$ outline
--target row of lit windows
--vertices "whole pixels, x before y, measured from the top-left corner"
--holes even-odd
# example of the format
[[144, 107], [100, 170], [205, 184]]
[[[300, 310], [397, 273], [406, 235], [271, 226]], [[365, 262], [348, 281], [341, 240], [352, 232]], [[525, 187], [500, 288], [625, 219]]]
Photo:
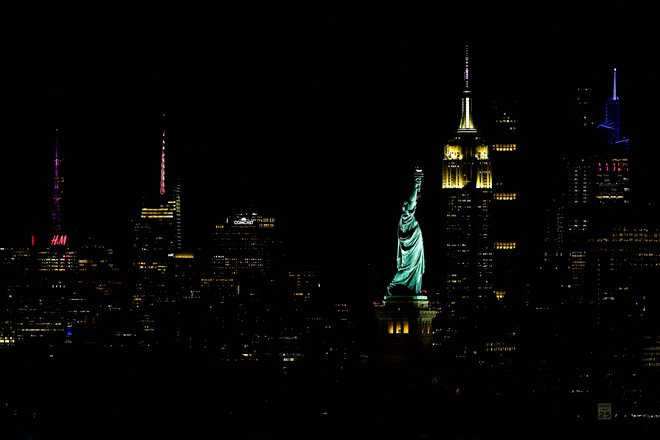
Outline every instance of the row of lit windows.
[[504, 201], [509, 201], [516, 200], [518, 194], [514, 193], [496, 193], [494, 194], [495, 200]]
[[514, 143], [496, 143], [498, 144], [493, 144], [492, 147], [493, 151], [500, 152], [516, 151], [517, 145]]
[[173, 214], [168, 214], [164, 215], [160, 214], [153, 214], [143, 213], [141, 216], [142, 219], [173, 219]]
[[511, 352], [515, 351], [515, 347], [509, 346], [487, 346], [485, 350], [487, 352]]
[[601, 242], [609, 242], [609, 241], [621, 243], [637, 242], [644, 243], [657, 243], [660, 238], [655, 235], [639, 234], [613, 234], [612, 239], [606, 238], [600, 238], [596, 241]]
[[[388, 321], [388, 334], [409, 334], [410, 329], [408, 321]], [[432, 332], [431, 323], [430, 321], [426, 322], [422, 322], [420, 325], [420, 332], [422, 336], [431, 335]]]
[[[486, 351], [514, 351], [515, 347], [503, 341], [494, 341], [490, 342], [485, 342], [485, 347]], [[515, 335], [515, 332], [512, 334]]]
[[136, 267], [141, 270], [157, 270], [164, 271], [166, 270], [166, 266], [153, 262], [152, 263], [140, 262], [136, 262]]
[[497, 250], [512, 250], [517, 248], [517, 243], [515, 242], [495, 242], [493, 247]]

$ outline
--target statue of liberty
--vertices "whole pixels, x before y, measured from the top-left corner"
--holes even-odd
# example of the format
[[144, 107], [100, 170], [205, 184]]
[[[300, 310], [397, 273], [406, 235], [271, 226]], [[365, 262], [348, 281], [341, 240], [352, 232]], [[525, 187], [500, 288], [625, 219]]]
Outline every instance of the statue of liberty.
[[412, 295], [418, 295], [422, 286], [422, 276], [425, 270], [425, 264], [422, 232], [415, 217], [417, 202], [421, 192], [421, 181], [423, 176], [422, 169], [416, 168], [413, 190], [408, 200], [404, 201], [398, 227], [397, 272], [387, 288], [388, 294], [393, 296]]

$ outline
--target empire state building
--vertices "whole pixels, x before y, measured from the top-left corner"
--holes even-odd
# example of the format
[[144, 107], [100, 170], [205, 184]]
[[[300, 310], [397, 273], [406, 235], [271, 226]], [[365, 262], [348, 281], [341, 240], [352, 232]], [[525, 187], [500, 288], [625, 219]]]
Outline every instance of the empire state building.
[[466, 47], [464, 77], [464, 88], [461, 100], [461, 114], [459, 126], [453, 137], [445, 144], [442, 162], [442, 198], [441, 218], [444, 236], [442, 241], [443, 273], [441, 288], [444, 294], [443, 313], [451, 331], [464, 333], [479, 325], [479, 318], [488, 302], [494, 298], [493, 282], [492, 219], [493, 184], [491, 162], [488, 145], [482, 138], [473, 121], [473, 103], [469, 83], [469, 59]]

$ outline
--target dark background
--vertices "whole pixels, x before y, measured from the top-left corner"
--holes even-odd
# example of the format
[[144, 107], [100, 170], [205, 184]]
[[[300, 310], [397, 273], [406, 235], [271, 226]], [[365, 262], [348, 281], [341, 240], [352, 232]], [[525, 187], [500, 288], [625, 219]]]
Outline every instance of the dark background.
[[[213, 223], [236, 211], [249, 210], [275, 215], [288, 239], [294, 260], [330, 263], [332, 267], [361, 259], [367, 261], [391, 251], [394, 260], [395, 230], [401, 202], [409, 191], [413, 164], [425, 167], [424, 192], [438, 190], [442, 148], [459, 123], [465, 44], [469, 44], [476, 125], [492, 99], [517, 100], [525, 136], [520, 174], [538, 194], [539, 207], [553, 191], [553, 179], [561, 152], [574, 147], [567, 127], [577, 86], [592, 86], [596, 108], [604, 108], [604, 101], [611, 93], [612, 68], [619, 68], [618, 94], [622, 102], [622, 133], [632, 139], [636, 192], [654, 200], [652, 172], [658, 154], [651, 141], [658, 91], [650, 28], [642, 15], [628, 12], [543, 10], [534, 12], [435, 10], [404, 6], [345, 8], [318, 5], [312, 8], [268, 7], [113, 9], [57, 9], [30, 11], [6, 10], [2, 20], [2, 68], [0, 72], [1, 186], [4, 190], [1, 243], [24, 244], [32, 232], [47, 229], [51, 197], [54, 130], [60, 128], [65, 222], [80, 236], [92, 234], [101, 241], [115, 242], [128, 236], [130, 221], [139, 212], [140, 196], [156, 192], [159, 179], [161, 112], [168, 114], [167, 178], [182, 177], [186, 247], [202, 247]], [[362, 251], [346, 253], [347, 244]]]

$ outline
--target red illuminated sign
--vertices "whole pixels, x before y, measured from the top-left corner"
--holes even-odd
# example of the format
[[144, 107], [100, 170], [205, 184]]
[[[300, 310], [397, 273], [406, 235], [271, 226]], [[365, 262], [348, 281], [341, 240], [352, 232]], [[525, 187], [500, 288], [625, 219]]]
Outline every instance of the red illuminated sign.
[[54, 235], [52, 239], [51, 240], [51, 245], [65, 245], [67, 240], [67, 235]]

